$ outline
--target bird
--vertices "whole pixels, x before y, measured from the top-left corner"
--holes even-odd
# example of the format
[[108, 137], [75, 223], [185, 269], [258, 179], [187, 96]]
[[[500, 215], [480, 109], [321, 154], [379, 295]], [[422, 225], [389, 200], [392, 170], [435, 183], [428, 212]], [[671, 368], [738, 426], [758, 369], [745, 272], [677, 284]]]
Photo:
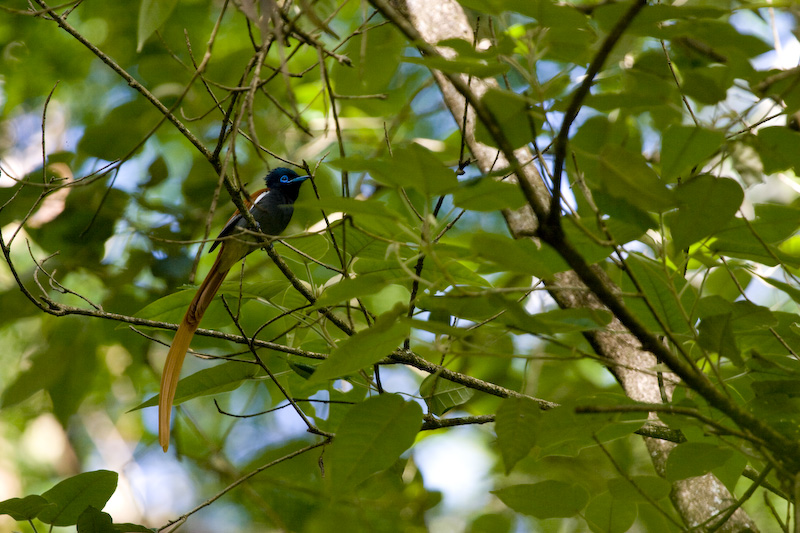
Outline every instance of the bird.
[[[171, 343], [162, 373], [159, 400], [159, 442], [165, 453], [169, 448], [171, 411], [182, 365], [192, 339], [204, 314], [217, 292], [231, 267], [251, 252], [263, 246], [263, 239], [246, 231], [249, 225], [238, 209], [224, 227], [208, 252], [212, 252], [219, 245], [220, 250], [209, 272], [199, 287], [184, 316]], [[293, 216], [293, 205], [298, 196], [302, 183], [311, 176], [307, 175], [300, 176], [294, 171], [281, 166], [270, 171], [265, 178], [266, 188], [251, 195], [247, 207], [255, 220], [261, 233], [275, 237], [284, 231]]]

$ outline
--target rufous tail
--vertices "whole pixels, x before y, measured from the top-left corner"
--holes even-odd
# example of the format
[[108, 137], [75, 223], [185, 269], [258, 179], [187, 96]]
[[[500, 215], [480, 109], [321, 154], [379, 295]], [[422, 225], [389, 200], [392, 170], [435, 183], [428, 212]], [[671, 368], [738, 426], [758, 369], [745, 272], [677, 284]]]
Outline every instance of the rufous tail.
[[168, 449], [170, 438], [170, 427], [171, 411], [182, 366], [184, 360], [192, 339], [204, 314], [224, 280], [230, 267], [222, 269], [220, 263], [223, 255], [221, 251], [211, 269], [196, 293], [180, 324], [169, 350], [165, 363], [161, 380], [159, 400], [159, 442], [165, 453]]

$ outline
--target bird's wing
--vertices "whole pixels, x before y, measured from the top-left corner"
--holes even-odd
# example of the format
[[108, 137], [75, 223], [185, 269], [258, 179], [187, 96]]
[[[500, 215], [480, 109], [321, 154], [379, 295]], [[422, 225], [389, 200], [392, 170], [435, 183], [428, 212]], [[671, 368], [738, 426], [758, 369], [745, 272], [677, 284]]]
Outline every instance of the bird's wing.
[[[209, 253], [213, 251], [223, 240], [226, 237], [232, 233], [243, 218], [238, 209], [230, 218], [219, 234], [210, 248]], [[257, 191], [248, 197], [245, 203], [248, 209], [251, 210], [255, 204], [268, 190], [267, 188]]]

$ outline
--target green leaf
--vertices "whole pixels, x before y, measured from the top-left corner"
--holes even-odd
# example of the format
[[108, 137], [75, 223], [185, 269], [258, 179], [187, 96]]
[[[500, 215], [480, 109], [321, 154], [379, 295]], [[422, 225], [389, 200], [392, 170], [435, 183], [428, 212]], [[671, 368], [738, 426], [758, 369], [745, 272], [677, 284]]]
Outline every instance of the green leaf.
[[[540, 114], [535, 112], [526, 98], [511, 91], [507, 91], [491, 87], [482, 98], [482, 102], [495, 118], [497, 124], [502, 128], [502, 132], [514, 148], [519, 148], [534, 140], [538, 126], [542, 121], [540, 117], [534, 118]], [[490, 146], [497, 146], [497, 143], [484, 124], [479, 121], [475, 134], [477, 140]]]
[[424, 379], [420, 386], [419, 390], [428, 407], [429, 412], [437, 416], [441, 416], [449, 410], [453, 408], [464, 404], [474, 395], [474, 390], [463, 385], [451, 382], [442, 378], [436, 374], [431, 374]]
[[525, 205], [526, 201], [520, 190], [518, 185], [504, 181], [500, 181], [486, 177], [462, 182], [453, 193], [453, 201], [456, 206], [465, 209], [483, 212], [491, 212], [503, 209], [517, 209]]
[[336, 433], [336, 437], [330, 449], [330, 478], [335, 491], [351, 489], [375, 473], [391, 467], [405, 450], [412, 445], [421, 425], [422, 419], [422, 410], [416, 402], [405, 402], [400, 396], [392, 394], [383, 394], [368, 399], [350, 409], [345, 416]]
[[709, 244], [708, 248], [712, 252], [720, 255], [754, 261], [769, 266], [776, 266], [780, 264], [788, 265], [796, 268], [800, 267], [800, 256], [790, 255], [785, 253], [773, 245], [761, 243], [756, 238], [750, 238], [740, 241], [733, 240], [727, 234], [724, 239], [721, 238]]
[[152, 528], [148, 528], [144, 526], [138, 524], [128, 523], [117, 523], [113, 525], [114, 529], [117, 533], [156, 533], [158, 529]]
[[681, 443], [671, 451], [667, 460], [666, 469], [666, 479], [671, 482], [703, 475], [715, 468], [723, 465], [733, 454], [732, 450], [708, 443], [694, 442]]
[[630, 480], [621, 478], [612, 478], [608, 483], [610, 493], [614, 499], [625, 502], [630, 505], [632, 503], [647, 503], [649, 499], [653, 501], [658, 501], [669, 496], [672, 486], [670, 482], [658, 476], [646, 476], [631, 476]]
[[[654, 216], [627, 201], [627, 200], [610, 195], [602, 189], [595, 189], [593, 192], [594, 199], [600, 211], [612, 217], [608, 222], [617, 220], [637, 229], [643, 234], [648, 230], [658, 227]], [[617, 238], [612, 232], [612, 237]]]
[[119, 531], [114, 527], [112, 517], [107, 513], [101, 511], [90, 505], [79, 517], [77, 523], [77, 529], [78, 533], [116, 533]]
[[772, 394], [778, 394], [792, 397], [796, 397], [800, 396], [800, 380], [796, 379], [780, 379], [776, 380], [768, 379], [762, 379], [749, 384], [756, 396], [764, 396]]
[[663, 133], [661, 154], [662, 168], [662, 178], [666, 180], [672, 180], [704, 162], [711, 156], [718, 151], [724, 142], [725, 134], [720, 131], [714, 131], [696, 127], [672, 125]]
[[796, 172], [800, 172], [800, 153], [796, 148], [800, 143], [800, 133], [783, 126], [759, 128], [757, 136], [757, 151], [761, 159], [765, 173], [770, 174], [793, 168]]
[[407, 187], [415, 189], [427, 197], [443, 194], [456, 187], [458, 183], [454, 171], [446, 166], [429, 150], [416, 143], [394, 148], [392, 158], [373, 158], [367, 159], [359, 156], [337, 159], [330, 164], [344, 170], [369, 172], [370, 176], [377, 181], [393, 187]]
[[431, 69], [438, 70], [444, 72], [461, 74], [461, 73], [481, 78], [496, 76], [504, 73], [510, 69], [508, 64], [482, 59], [466, 58], [458, 57], [454, 59], [447, 59], [439, 57], [414, 57], [404, 56], [402, 59], [403, 62], [423, 65]]
[[685, 249], [690, 245], [725, 228], [738, 211], [744, 198], [744, 194], [739, 184], [734, 180], [727, 178], [717, 178], [707, 175], [703, 175], [692, 179], [685, 183], [678, 186], [675, 192], [675, 196], [680, 206], [677, 212], [667, 214], [666, 219], [670, 226], [676, 249]]
[[[9, 407], [25, 400], [35, 393], [41, 390], [48, 392], [52, 400], [54, 413], [65, 426], [70, 418], [77, 410], [83, 399], [90, 390], [87, 386], [87, 376], [96, 371], [98, 360], [96, 353], [97, 331], [84, 322], [57, 321], [47, 333], [44, 345], [34, 352], [31, 366], [16, 377], [14, 381], [3, 390], [1, 407]], [[62, 350], [50, 349], [65, 339], [69, 339], [68, 358]]]
[[503, 3], [507, 10], [516, 12], [535, 19], [543, 26], [550, 28], [568, 28], [574, 31], [579, 30], [587, 25], [587, 19], [585, 15], [571, 6], [558, 4], [545, 0], [507, 0]]
[[[169, 294], [152, 302], [137, 312], [136, 317], [159, 321], [178, 322], [183, 316], [197, 292], [198, 287], [192, 287]], [[262, 299], [272, 299], [288, 287], [288, 282], [284, 279], [241, 283], [237, 281], [224, 281], [217, 294], [217, 298], [223, 294], [228, 298], [236, 299], [240, 298], [244, 301]], [[213, 303], [203, 317], [203, 327], [210, 327], [226, 325], [231, 322], [230, 316], [222, 307]]]
[[466, 531], [470, 533], [512, 533], [513, 530], [512, 517], [514, 515], [497, 513], [485, 513], [473, 519]]
[[[203, 396], [215, 395], [234, 390], [244, 381], [256, 377], [261, 370], [257, 365], [238, 362], [225, 362], [225, 363], [201, 370], [180, 380], [178, 384], [173, 405], [178, 405], [192, 399]], [[130, 412], [157, 405], [160, 395], [156, 395], [131, 409]]]
[[673, 194], [658, 177], [646, 162], [643, 156], [613, 145], [603, 147], [599, 155], [599, 177], [606, 192], [612, 196], [620, 197], [641, 209], [648, 211], [662, 212], [672, 208], [675, 204]]
[[178, 0], [141, 0], [139, 14], [137, 36], [137, 52], [141, 52], [144, 44], [149, 37], [160, 27], [164, 24], [176, 6]]
[[[747, 301], [726, 302], [728, 301], [720, 302], [721, 298], [712, 296], [701, 300], [698, 305], [698, 316], [702, 318], [716, 314], [732, 313], [732, 319], [731, 324], [735, 332], [740, 333], [742, 332], [773, 327], [778, 324], [778, 319], [775, 313], [766, 307], [757, 305]], [[712, 312], [706, 312], [710, 305], [712, 309], [721, 309], [720, 313]]]
[[0, 515], [6, 514], [19, 521], [26, 521], [35, 518], [46, 506], [50, 505], [46, 499], [38, 495], [29, 495], [22, 498], [13, 498], [0, 502]]
[[513, 239], [493, 234], [479, 232], [472, 235], [470, 246], [474, 253], [479, 257], [496, 264], [501, 268], [507, 270], [535, 276], [539, 278], [551, 278], [555, 273], [568, 270], [568, 266], [555, 250], [547, 246], [538, 247], [532, 239]]
[[764, 281], [769, 284], [785, 293], [788, 296], [796, 303], [800, 304], [800, 289], [797, 288], [787, 283], [781, 281], [766, 277], [756, 274]]
[[364, 215], [378, 217], [383, 219], [388, 218], [394, 220], [399, 220], [403, 218], [392, 206], [378, 200], [371, 199], [363, 200], [332, 196], [319, 198], [308, 198], [300, 200], [294, 204], [295, 209], [305, 209], [317, 214], [320, 209], [326, 210], [329, 214], [332, 212], [342, 212], [352, 215]]
[[38, 515], [38, 519], [45, 523], [55, 526], [68, 526], [76, 524], [81, 514], [90, 506], [100, 509], [103, 508], [116, 489], [118, 477], [118, 473], [105, 470], [99, 470], [80, 474], [64, 480], [41, 495], [55, 507], [45, 507]]
[[495, 59], [501, 54], [512, 54], [516, 44], [515, 40], [506, 34], [499, 34], [496, 42], [493, 42], [491, 47], [486, 50], [480, 50], [474, 47], [471, 41], [458, 38], [445, 39], [438, 42], [437, 46], [450, 48], [460, 56], [468, 58], [479, 59]]
[[755, 204], [755, 220], [746, 222], [738, 218], [732, 219], [726, 228], [715, 233], [717, 239], [713, 241], [708, 246], [711, 251], [720, 253], [724, 255], [757, 261], [769, 266], [774, 266], [782, 262], [794, 266], [800, 266], [800, 257], [786, 252], [774, 245], [782, 242], [795, 234], [800, 226], [800, 209], [792, 205], [770, 204]]
[[711, 65], [706, 67], [694, 69], [686, 69], [683, 73], [683, 81], [681, 88], [685, 94], [706, 105], [714, 105], [726, 99], [728, 90], [731, 86], [733, 82], [733, 69], [725, 65]]
[[[602, 261], [615, 251], [613, 246], [598, 243], [597, 240], [608, 240], [609, 236], [595, 228], [579, 229], [575, 224], [567, 223], [564, 227], [564, 232], [568, 241], [574, 246], [576, 250], [584, 259], [587, 263], [592, 264]], [[641, 236], [645, 232], [641, 228], [615, 218], [604, 221], [611, 238], [619, 244], [624, 244]], [[590, 238], [587, 232], [593, 234], [597, 239]], [[543, 247], [549, 249], [549, 244]]]
[[538, 422], [541, 414], [541, 409], [536, 402], [526, 398], [506, 398], [501, 403], [496, 415], [495, 424], [495, 429], [497, 436], [497, 443], [501, 453], [505, 467], [506, 474], [510, 473], [516, 463], [528, 455], [536, 443], [537, 437]]
[[492, 492], [505, 504], [515, 511], [541, 519], [552, 518], [565, 518], [573, 516], [579, 512], [585, 507], [588, 500], [588, 493], [583, 487], [554, 480], [550, 480], [532, 484], [524, 484], [514, 485]]
[[390, 25], [382, 25], [371, 30], [354, 36], [348, 42], [343, 54], [352, 61], [352, 68], [331, 68], [331, 80], [337, 93], [345, 95], [364, 95], [382, 93], [386, 91], [400, 64], [402, 52], [407, 43], [397, 30]]
[[[698, 18], [703, 19], [707, 18], [714, 19], [724, 16], [727, 11], [721, 8], [707, 5], [691, 5], [683, 4], [677, 5], [653, 4], [640, 12], [632, 22], [627, 31], [632, 32], [636, 35], [646, 35], [656, 37], [660, 36], [661, 22], [674, 19], [693, 19]], [[609, 31], [630, 7], [624, 4], [612, 3], [598, 6], [593, 13], [593, 17], [604, 31]]]
[[701, 322], [698, 329], [699, 333], [698, 342], [705, 349], [716, 353], [732, 362], [739, 368], [744, 364], [731, 327], [731, 314], [724, 315], [716, 315], [704, 318]]
[[726, 461], [723, 465], [712, 469], [712, 473], [720, 480], [731, 493], [733, 493], [737, 483], [742, 476], [744, 470], [748, 463], [747, 457], [741, 453], [735, 452], [731, 458]]
[[604, 492], [591, 500], [585, 511], [585, 518], [591, 530], [596, 533], [624, 533], [628, 531], [636, 520], [638, 513], [637, 506], [633, 505], [629, 502], [613, 498], [609, 492]]
[[[647, 306], [640, 298], [629, 299], [629, 304], [632, 310], [643, 320], [651, 324], [653, 328], [661, 329], [653, 317], [653, 310], [662, 324], [672, 332], [681, 333], [689, 332], [690, 326], [687, 318], [682, 310], [692, 309], [696, 296], [696, 290], [686, 282], [680, 274], [662, 264], [637, 254], [631, 254], [627, 260], [627, 265], [651, 306]], [[637, 291], [629, 280], [625, 280], [622, 287], [626, 291]]]
[[428, 311], [441, 313], [477, 321], [487, 318], [498, 312], [505, 310], [506, 306], [506, 300], [500, 297], [483, 299], [475, 298], [462, 298], [445, 295], [443, 296], [431, 296], [427, 294], [423, 294], [417, 301], [417, 307]]
[[661, 28], [661, 36], [666, 39], [677, 39], [681, 37], [688, 37], [705, 43], [719, 53], [725, 55], [741, 55], [751, 58], [771, 50], [771, 46], [756, 36], [741, 32], [725, 21], [703, 18], [694, 20], [680, 20], [672, 25], [666, 25]]
[[409, 325], [405, 322], [397, 319], [407, 311], [402, 305], [397, 305], [395, 308], [379, 316], [373, 325], [344, 340], [333, 350], [328, 358], [319, 365], [310, 380], [313, 383], [318, 383], [350, 374], [379, 361], [390, 354], [402, 343], [409, 333]]
[[605, 442], [629, 435], [640, 428], [646, 420], [646, 414], [634, 413], [623, 415], [619, 413], [602, 413], [592, 414], [576, 413], [575, 407], [585, 405], [615, 405], [636, 403], [626, 397], [619, 395], [610, 395], [604, 394], [563, 402], [560, 407], [542, 411], [538, 418], [537, 439], [539, 449], [538, 454], [541, 458], [550, 455], [576, 455], [581, 449], [596, 445], [596, 439]]
[[506, 323], [529, 333], [553, 335], [559, 333], [566, 333], [578, 331], [588, 331], [602, 329], [610, 323], [613, 317], [608, 310], [585, 308], [559, 309], [531, 315], [519, 304], [515, 302], [509, 302], [507, 306], [508, 315], [499, 319]]
[[104, 160], [112, 160], [120, 158], [135, 146], [137, 141], [131, 135], [144, 135], [147, 128], [151, 128], [155, 116], [154, 109], [145, 105], [144, 101], [140, 99], [135, 99], [130, 102], [113, 108], [100, 122], [88, 125], [78, 144], [79, 151]]
[[376, 293], [390, 283], [394, 277], [389, 273], [384, 273], [380, 273], [363, 275], [341, 280], [337, 283], [328, 286], [314, 304], [318, 308], [329, 306], [363, 296]]

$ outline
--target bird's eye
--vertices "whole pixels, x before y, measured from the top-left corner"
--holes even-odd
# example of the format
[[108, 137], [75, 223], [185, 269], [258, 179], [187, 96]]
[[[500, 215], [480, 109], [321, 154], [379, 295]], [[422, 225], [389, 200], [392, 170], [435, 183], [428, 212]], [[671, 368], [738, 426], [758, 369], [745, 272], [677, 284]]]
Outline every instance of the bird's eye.
[[283, 183], [288, 183], [290, 180], [288, 176], [287, 175], [283, 175], [280, 179], [280, 182]]

